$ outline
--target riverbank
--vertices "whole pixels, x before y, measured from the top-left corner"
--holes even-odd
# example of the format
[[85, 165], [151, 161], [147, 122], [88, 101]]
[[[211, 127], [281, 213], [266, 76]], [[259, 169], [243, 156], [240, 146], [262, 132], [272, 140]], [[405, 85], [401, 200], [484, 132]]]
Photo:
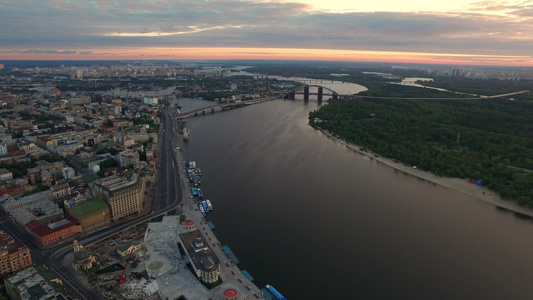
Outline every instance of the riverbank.
[[[255, 299], [265, 299], [262, 295], [261, 288], [256, 285], [246, 277], [244, 275], [238, 265], [231, 260], [225, 253], [223, 249], [223, 245], [218, 239], [212, 229], [208, 226], [206, 216], [201, 213], [198, 209], [198, 204], [199, 198], [192, 195], [190, 182], [186, 176], [186, 168], [185, 151], [186, 147], [181, 135], [174, 131], [174, 138], [176, 142], [173, 145], [174, 153], [180, 165], [180, 177], [183, 197], [180, 206], [181, 214], [183, 214], [187, 220], [193, 221], [197, 229], [211, 248], [211, 250], [220, 262], [220, 278], [223, 283], [217, 287], [209, 289], [212, 299], [222, 295], [223, 291], [229, 288], [238, 290], [240, 294], [248, 295], [251, 299], [253, 294]], [[179, 150], [175, 148], [179, 145]]]
[[363, 151], [360, 146], [354, 145], [335, 137], [331, 133], [324, 130], [318, 129], [327, 136], [346, 146], [352, 150], [397, 170], [416, 177], [439, 185], [462, 193], [492, 204], [498, 207], [514, 212], [533, 217], [533, 210], [519, 205], [511, 200], [504, 200], [499, 195], [485, 187], [475, 184], [470, 183], [467, 179], [444, 177], [440, 177], [430, 172], [420, 170], [395, 161], [391, 159], [382, 157], [370, 151]]

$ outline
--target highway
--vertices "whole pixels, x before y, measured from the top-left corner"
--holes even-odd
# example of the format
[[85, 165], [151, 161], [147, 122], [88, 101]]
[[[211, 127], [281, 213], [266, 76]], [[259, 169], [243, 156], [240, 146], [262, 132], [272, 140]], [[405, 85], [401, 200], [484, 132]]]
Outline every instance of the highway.
[[423, 98], [417, 97], [386, 97], [372, 96], [368, 96], [354, 95], [354, 99], [379, 99], [402, 100], [433, 100], [437, 101], [444, 100], [482, 100], [487, 99], [504, 98], [510, 96], [517, 95], [530, 92], [529, 90], [519, 91], [515, 92], [496, 95], [489, 96], [469, 97], [462, 98], [456, 97], [448, 98], [438, 97], [440, 98], [421, 97]]
[[160, 153], [157, 166], [158, 173], [157, 180], [157, 186], [154, 198], [152, 204], [151, 212], [156, 212], [164, 209], [168, 207], [173, 203], [178, 201], [181, 197], [181, 183], [179, 171], [179, 164], [176, 157], [174, 154], [174, 147], [172, 141], [173, 134], [172, 119], [168, 111], [164, 110], [162, 113], [162, 120], [160, 132], [161, 136], [159, 140], [159, 145]]

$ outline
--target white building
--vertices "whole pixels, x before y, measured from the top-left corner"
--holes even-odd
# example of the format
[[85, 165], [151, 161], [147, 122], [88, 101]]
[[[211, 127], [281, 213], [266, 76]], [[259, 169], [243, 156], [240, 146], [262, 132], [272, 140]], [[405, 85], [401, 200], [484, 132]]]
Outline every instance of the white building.
[[4, 156], [8, 155], [8, 153], [7, 144], [3, 142], [1, 143], [0, 144], [0, 156]]
[[53, 192], [51, 190], [47, 190], [42, 192], [26, 196], [19, 199], [16, 199], [7, 194], [0, 196], [0, 207], [4, 212], [8, 212], [15, 208], [27, 206], [34, 203], [45, 200], [50, 200], [54, 198]]
[[135, 165], [139, 163], [139, 154], [137, 151], [131, 150], [126, 150], [118, 153], [116, 157], [120, 167], [125, 167], [129, 165]]
[[75, 170], [73, 168], [69, 167], [66, 167], [62, 169], [62, 175], [64, 179], [71, 179], [75, 178]]
[[2, 181], [13, 180], [13, 173], [8, 170], [4, 168], [0, 168], [0, 182]]
[[143, 102], [144, 104], [153, 105], [157, 105], [158, 103], [158, 98], [156, 97], [145, 97], [143, 98]]

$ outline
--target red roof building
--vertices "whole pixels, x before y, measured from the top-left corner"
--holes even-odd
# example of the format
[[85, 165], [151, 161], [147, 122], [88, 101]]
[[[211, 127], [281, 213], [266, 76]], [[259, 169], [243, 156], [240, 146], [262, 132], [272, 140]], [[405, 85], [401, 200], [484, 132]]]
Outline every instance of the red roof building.
[[100, 125], [100, 128], [109, 132], [114, 130], [117, 128], [113, 126], [106, 126], [102, 125], [101, 127]]
[[41, 245], [48, 245], [58, 241], [64, 238], [69, 237], [82, 232], [82, 228], [80, 224], [74, 219], [69, 216], [56, 222], [55, 222], [48, 225], [44, 225], [35, 220], [28, 222], [25, 226], [28, 231], [33, 235], [35, 239], [41, 243]]

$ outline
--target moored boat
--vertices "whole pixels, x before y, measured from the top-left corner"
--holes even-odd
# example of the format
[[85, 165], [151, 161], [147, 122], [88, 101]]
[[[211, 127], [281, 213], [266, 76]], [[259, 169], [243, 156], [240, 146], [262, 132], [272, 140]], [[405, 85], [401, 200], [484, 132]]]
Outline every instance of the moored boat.
[[183, 133], [183, 139], [184, 141], [188, 141], [189, 140], [189, 136], [190, 132], [187, 128], [184, 128]]
[[199, 209], [203, 216], [204, 215], [205, 217], [206, 213], [202, 203], [200, 203], [198, 204], [199, 208]]
[[210, 200], [208, 199], [206, 200], [205, 200], [208, 206], [208, 210], [211, 211], [213, 210], [213, 207]]
[[193, 188], [195, 187], [191, 188], [192, 195], [194, 196], [198, 196], [198, 193], [197, 188]]
[[201, 199], [203, 199], [203, 194], [200, 188], [197, 188], [198, 197]]

